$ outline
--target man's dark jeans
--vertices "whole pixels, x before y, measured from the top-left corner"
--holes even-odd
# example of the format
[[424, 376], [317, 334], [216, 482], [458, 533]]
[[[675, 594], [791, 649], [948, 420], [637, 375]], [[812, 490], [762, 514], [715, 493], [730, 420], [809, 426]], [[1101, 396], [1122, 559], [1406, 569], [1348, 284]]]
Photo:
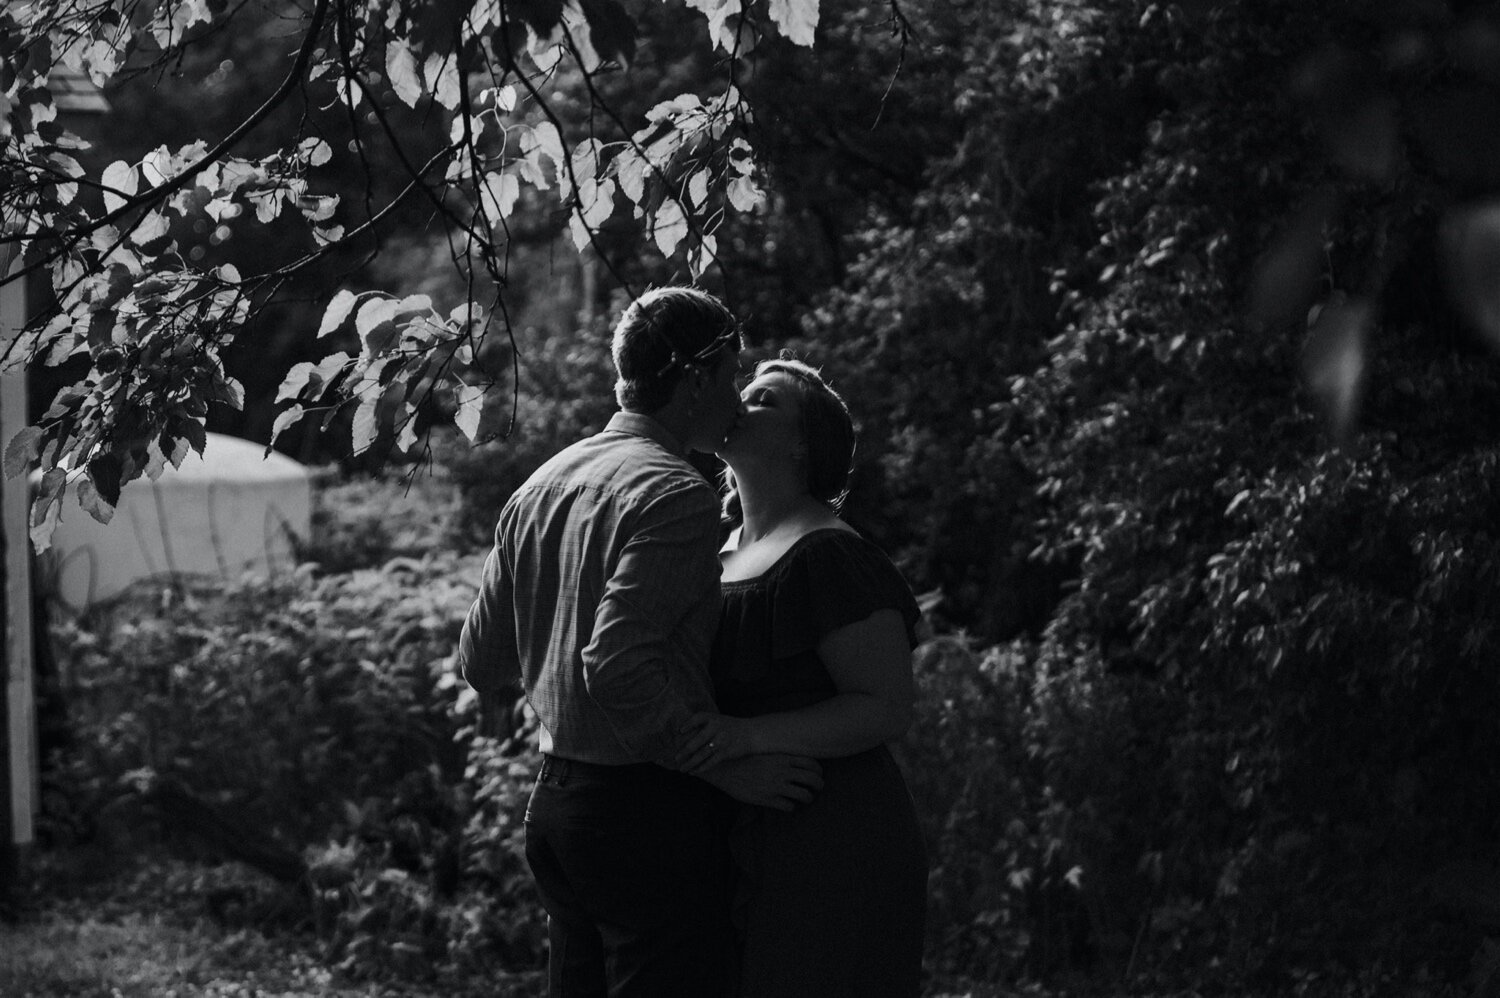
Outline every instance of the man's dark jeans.
[[713, 998], [728, 993], [732, 950], [728, 901], [727, 800], [701, 780], [651, 765], [607, 766], [582, 763], [546, 756], [525, 818], [527, 857], [549, 918], [549, 983], [551, 998]]

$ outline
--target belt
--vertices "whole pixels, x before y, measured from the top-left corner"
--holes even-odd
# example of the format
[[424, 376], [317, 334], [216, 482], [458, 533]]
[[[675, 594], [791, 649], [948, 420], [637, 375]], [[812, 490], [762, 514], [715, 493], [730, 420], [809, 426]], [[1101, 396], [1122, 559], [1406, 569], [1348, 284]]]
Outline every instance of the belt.
[[655, 771], [667, 772], [653, 763], [611, 764], [601, 764], [571, 759], [549, 754], [543, 754], [543, 760], [538, 779], [554, 779], [562, 783], [572, 775], [585, 776], [632, 777]]

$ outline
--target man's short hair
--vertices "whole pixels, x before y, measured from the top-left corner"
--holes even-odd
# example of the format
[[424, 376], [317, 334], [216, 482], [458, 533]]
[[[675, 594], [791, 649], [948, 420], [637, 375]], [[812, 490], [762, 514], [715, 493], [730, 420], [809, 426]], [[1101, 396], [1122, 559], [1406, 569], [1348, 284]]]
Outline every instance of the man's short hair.
[[626, 308], [613, 332], [612, 354], [618, 377], [615, 388], [620, 409], [649, 414], [665, 406], [688, 366], [715, 367], [727, 352], [737, 352], [740, 347], [740, 334], [733, 315], [717, 297], [698, 289], [685, 287], [665, 287], [647, 291]]

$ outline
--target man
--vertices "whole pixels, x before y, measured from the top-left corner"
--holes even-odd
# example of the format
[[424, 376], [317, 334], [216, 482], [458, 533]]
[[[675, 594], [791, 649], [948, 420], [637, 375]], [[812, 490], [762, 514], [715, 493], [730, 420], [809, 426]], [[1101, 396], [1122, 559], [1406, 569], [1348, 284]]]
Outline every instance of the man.
[[692, 713], [713, 708], [706, 660], [719, 613], [717, 493], [684, 457], [687, 450], [713, 451], [737, 420], [740, 339], [733, 316], [714, 296], [684, 287], [649, 291], [626, 309], [615, 330], [612, 348], [620, 409], [603, 432], [564, 449], [535, 473], [505, 505], [459, 647], [463, 676], [480, 695], [482, 725], [491, 725], [519, 683], [540, 721], [543, 763], [526, 817], [527, 857], [549, 916], [549, 985], [552, 998], [711, 998], [728, 990], [730, 955], [724, 792], [744, 801], [789, 810], [821, 786], [815, 762], [789, 757], [752, 757], [709, 771], [701, 780], [673, 769]]

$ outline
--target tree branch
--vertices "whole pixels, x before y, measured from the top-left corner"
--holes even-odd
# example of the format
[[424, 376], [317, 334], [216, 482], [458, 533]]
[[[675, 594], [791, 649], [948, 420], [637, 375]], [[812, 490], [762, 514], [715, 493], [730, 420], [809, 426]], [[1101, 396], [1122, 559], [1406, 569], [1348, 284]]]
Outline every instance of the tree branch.
[[[331, 0], [316, 0], [308, 30], [292, 67], [283, 81], [261, 106], [195, 163], [162, 185], [129, 200], [114, 211], [106, 213], [88, 225], [63, 235], [68, 241], [67, 245], [44, 255], [36, 261], [8, 275], [0, 275], [0, 287], [24, 278], [61, 258], [80, 242], [136, 210], [151, 204], [163, 202], [209, 166], [218, 161], [287, 99], [299, 83], [314, 52]], [[127, 229], [111, 248], [110, 252], [122, 245], [132, 229]]]

